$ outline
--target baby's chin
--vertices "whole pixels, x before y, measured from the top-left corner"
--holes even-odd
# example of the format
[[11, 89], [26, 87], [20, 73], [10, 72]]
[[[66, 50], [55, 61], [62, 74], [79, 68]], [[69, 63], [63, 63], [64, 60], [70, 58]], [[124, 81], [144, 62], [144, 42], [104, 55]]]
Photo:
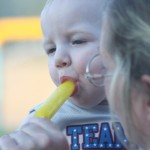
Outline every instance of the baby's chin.
[[80, 107], [82, 109], [90, 109], [100, 104], [100, 102], [94, 104], [90, 102], [91, 103], [89, 103], [85, 101], [86, 102], [77, 101], [73, 99], [69, 99], [71, 100], [69, 101], [78, 107]]

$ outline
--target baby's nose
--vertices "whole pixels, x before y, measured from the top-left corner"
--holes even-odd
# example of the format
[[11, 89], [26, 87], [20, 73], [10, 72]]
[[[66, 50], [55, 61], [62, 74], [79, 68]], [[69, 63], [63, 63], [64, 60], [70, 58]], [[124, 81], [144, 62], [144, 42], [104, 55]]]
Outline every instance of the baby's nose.
[[55, 66], [58, 68], [67, 67], [71, 65], [71, 58], [68, 56], [59, 56], [58, 58], [58, 55], [55, 59]]

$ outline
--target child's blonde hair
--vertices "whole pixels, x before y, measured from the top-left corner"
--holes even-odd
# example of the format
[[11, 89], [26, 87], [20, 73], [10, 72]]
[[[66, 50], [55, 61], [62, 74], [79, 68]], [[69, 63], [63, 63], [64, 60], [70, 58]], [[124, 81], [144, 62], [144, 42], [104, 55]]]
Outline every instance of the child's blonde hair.
[[[131, 95], [131, 91], [135, 88], [140, 92], [145, 91], [146, 87], [141, 81], [141, 77], [145, 74], [150, 75], [150, 21], [149, 17], [150, 13], [150, 0], [110, 0], [104, 17], [107, 17], [112, 33], [113, 48], [108, 50], [112, 56], [115, 61], [117, 68], [112, 81], [110, 93], [110, 99], [114, 99], [114, 93], [116, 93], [115, 85], [121, 74], [124, 78], [124, 81], [122, 93], [122, 99], [120, 100], [122, 104], [121, 108], [124, 114], [125, 114], [127, 126], [127, 130], [129, 137], [133, 138], [136, 136], [142, 136], [138, 132], [134, 125], [131, 110], [132, 110]], [[113, 108], [113, 102], [111, 105]], [[114, 100], [109, 100], [112, 102]]]

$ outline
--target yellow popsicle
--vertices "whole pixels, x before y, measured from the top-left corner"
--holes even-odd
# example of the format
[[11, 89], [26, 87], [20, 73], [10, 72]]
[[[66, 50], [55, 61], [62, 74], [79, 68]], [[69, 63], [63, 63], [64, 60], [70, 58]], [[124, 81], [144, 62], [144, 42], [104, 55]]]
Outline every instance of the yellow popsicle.
[[50, 119], [57, 111], [66, 100], [71, 96], [75, 89], [75, 83], [73, 81], [67, 80], [58, 87], [57, 88], [48, 99], [35, 113], [34, 115], [38, 117], [45, 118], [46, 118]]

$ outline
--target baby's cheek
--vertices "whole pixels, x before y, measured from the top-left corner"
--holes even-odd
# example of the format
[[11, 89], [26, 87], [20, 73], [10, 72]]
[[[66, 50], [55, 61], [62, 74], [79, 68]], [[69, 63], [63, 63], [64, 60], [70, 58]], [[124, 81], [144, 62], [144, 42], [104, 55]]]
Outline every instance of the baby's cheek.
[[49, 73], [50, 77], [55, 84], [55, 85], [59, 85], [59, 77], [57, 72], [55, 68], [51, 66], [50, 68], [49, 66]]
[[91, 56], [88, 52], [84, 52], [82, 49], [82, 52], [79, 53], [79, 51], [77, 55], [75, 55], [77, 56], [72, 59], [72, 64], [74, 67], [74, 69], [78, 70], [78, 73], [84, 74], [86, 70], [86, 67], [92, 55]]
[[77, 72], [82, 75], [84, 75], [86, 71], [86, 67], [87, 63], [82, 61], [78, 61], [78, 63], [76, 67]]

